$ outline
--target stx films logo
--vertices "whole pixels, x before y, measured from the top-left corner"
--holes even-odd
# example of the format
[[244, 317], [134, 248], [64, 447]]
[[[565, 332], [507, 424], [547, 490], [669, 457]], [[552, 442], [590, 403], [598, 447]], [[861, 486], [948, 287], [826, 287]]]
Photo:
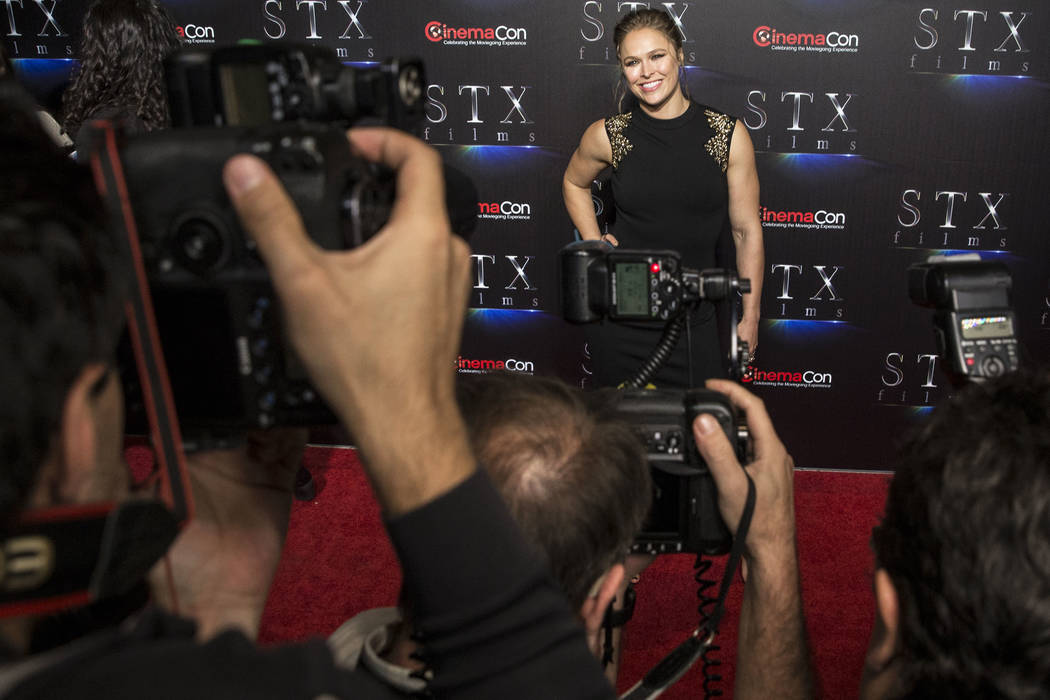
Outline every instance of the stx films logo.
[[782, 228], [836, 230], [844, 230], [846, 226], [846, 214], [841, 212], [834, 212], [822, 209], [816, 211], [808, 210], [774, 210], [763, 206], [760, 210], [760, 214], [763, 228]]
[[374, 39], [366, 27], [368, 0], [263, 0], [262, 5], [264, 31], [267, 37], [272, 40], [347, 42], [347, 45], [333, 46], [339, 58], [357, 60], [377, 58], [375, 47], [368, 44]]
[[534, 88], [528, 85], [515, 85], [463, 84], [456, 85], [432, 84], [427, 87], [425, 113], [428, 124], [423, 130], [423, 140], [435, 144], [492, 145], [533, 145], [537, 139], [533, 121], [530, 117]]
[[579, 44], [576, 59], [580, 64], [593, 65], [618, 64], [618, 59], [612, 48], [611, 31], [622, 15], [640, 8], [653, 8], [665, 10], [674, 22], [683, 42], [684, 59], [687, 65], [696, 63], [696, 52], [690, 49], [695, 42], [691, 23], [703, 20], [697, 10], [690, 11], [695, 2], [656, 2], [613, 0], [587, 0], [578, 4], [580, 8], [578, 31]]
[[0, 0], [0, 27], [9, 56], [13, 58], [65, 58], [73, 56], [73, 46], [64, 28], [69, 25], [78, 26], [84, 8], [78, 13], [67, 8], [73, 7], [68, 3], [64, 5], [57, 0]]
[[917, 11], [912, 37], [913, 51], [908, 58], [908, 69], [921, 73], [995, 75], [1027, 75], [1031, 68], [1033, 37], [1029, 36], [1031, 8], [996, 10], [971, 6], [954, 6], [926, 7]]
[[427, 40], [447, 46], [523, 46], [527, 45], [528, 35], [527, 29], [523, 27], [509, 27], [505, 25], [494, 27], [469, 26], [461, 27], [451, 26], [439, 21], [429, 21], [424, 28], [424, 34]]
[[1009, 250], [1009, 242], [1006, 222], [1010, 193], [993, 191], [980, 192], [950, 189], [931, 189], [907, 188], [900, 192], [892, 246], [940, 249]]
[[533, 272], [529, 268], [535, 257], [530, 255], [511, 255], [471, 254], [474, 270], [473, 293], [470, 304], [472, 308], [515, 309], [536, 309], [540, 308], [539, 288], [534, 285], [529, 276]]
[[757, 151], [789, 153], [857, 154], [858, 145], [855, 115], [859, 100], [857, 93], [843, 90], [821, 92], [813, 90], [790, 89], [777, 92], [756, 89], [747, 92], [744, 122], [750, 131]]
[[534, 374], [535, 370], [534, 362], [510, 358], [504, 360], [482, 359], [470, 359], [458, 356], [455, 362], [457, 373], [463, 374], [470, 373], [476, 374], [502, 370], [519, 373]]
[[883, 356], [879, 387], [876, 391], [875, 402], [884, 405], [921, 407], [934, 405], [944, 398], [942, 389], [937, 382], [936, 371], [940, 359], [937, 354], [918, 352], [888, 352]]
[[748, 373], [740, 380], [745, 384], [750, 383], [757, 386], [830, 389], [832, 385], [833, 378], [831, 372], [812, 370], [797, 371], [771, 370], [760, 370], [756, 368], [749, 368]]
[[839, 290], [843, 279], [843, 267], [836, 265], [819, 265], [781, 264], [773, 263], [771, 267], [772, 280], [769, 288], [779, 291], [773, 317], [784, 319], [818, 321], [847, 321], [845, 301]]
[[785, 32], [767, 25], [761, 25], [752, 32], [752, 41], [756, 46], [774, 51], [796, 53], [800, 52], [815, 53], [858, 53], [860, 41], [859, 35], [835, 30], [828, 32]]

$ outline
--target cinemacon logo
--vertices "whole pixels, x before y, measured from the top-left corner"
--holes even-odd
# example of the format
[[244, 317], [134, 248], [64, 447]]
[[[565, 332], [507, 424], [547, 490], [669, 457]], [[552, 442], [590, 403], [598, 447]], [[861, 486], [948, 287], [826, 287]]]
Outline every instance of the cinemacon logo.
[[846, 213], [838, 212], [832, 212], [822, 209], [815, 212], [811, 211], [789, 210], [772, 210], [762, 206], [761, 211], [761, 218], [763, 223], [779, 223], [826, 226], [831, 225], [846, 225]]
[[535, 370], [533, 362], [520, 360], [511, 358], [504, 360], [486, 360], [470, 359], [458, 356], [456, 362], [457, 369], [467, 371], [479, 371], [477, 372], [504, 370], [514, 372], [520, 372], [533, 373]]
[[781, 385], [825, 385], [830, 386], [832, 382], [832, 373], [824, 372], [810, 370], [802, 372], [778, 371], [765, 371], [753, 369], [742, 378], [741, 382], [773, 383]]
[[805, 46], [849, 48], [859, 47], [859, 36], [855, 34], [848, 34], [836, 31], [824, 33], [789, 33], [781, 32], [775, 28], [764, 25], [756, 28], [753, 33], [753, 40], [756, 45], [765, 48], [773, 46]]
[[487, 40], [510, 41], [522, 41], [527, 40], [527, 30], [523, 28], [515, 28], [502, 25], [494, 28], [490, 27], [451, 27], [439, 21], [431, 21], [425, 25], [425, 37], [432, 42], [438, 42], [446, 40]]
[[501, 202], [478, 202], [479, 214], [491, 214], [509, 216], [524, 215], [526, 216], [531, 215], [531, 205], [527, 203], [520, 203], [507, 201]]
[[186, 24], [188, 25], [176, 27], [178, 33], [181, 38], [195, 40], [215, 39], [215, 31], [214, 27], [207, 26], [200, 26], [193, 24]]

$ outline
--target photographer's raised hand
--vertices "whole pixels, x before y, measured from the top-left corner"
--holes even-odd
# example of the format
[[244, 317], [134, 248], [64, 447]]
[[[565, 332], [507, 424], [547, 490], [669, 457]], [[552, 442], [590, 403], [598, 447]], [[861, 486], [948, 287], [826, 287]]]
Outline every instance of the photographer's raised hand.
[[194, 516], [176, 539], [164, 560], [155, 567], [150, 578], [155, 600], [168, 609], [191, 618], [198, 623], [198, 638], [207, 639], [227, 628], [237, 628], [252, 640], [256, 637], [271, 584], [281, 556], [290, 513], [294, 480], [306, 445], [306, 430], [279, 428], [247, 434], [244, 445], [235, 449], [204, 451], [187, 456], [187, 470], [194, 497]]
[[803, 615], [796, 544], [793, 491], [793, 461], [778, 437], [762, 401], [739, 385], [725, 380], [707, 380], [706, 386], [727, 395], [736, 407], [744, 412], [754, 445], [754, 460], [746, 465], [740, 465], [732, 446], [717, 421], [708, 415], [700, 415], [694, 420], [693, 431], [698, 449], [709, 467], [718, 489], [720, 511], [729, 529], [735, 533], [747, 494], [746, 469], [754, 482], [756, 493], [755, 509], [745, 541], [746, 580], [739, 627], [735, 698], [813, 698], [813, 680]]
[[229, 195], [245, 227], [254, 237], [280, 297], [290, 338], [316, 385], [357, 440], [381, 505], [390, 517], [414, 509], [449, 490], [474, 472], [474, 463], [453, 395], [454, 366], [468, 293], [469, 250], [464, 242], [450, 233], [439, 157], [433, 149], [403, 133], [388, 129], [355, 129], [347, 133], [352, 146], [361, 156], [397, 169], [397, 197], [388, 224], [363, 246], [347, 251], [323, 251], [308, 238], [296, 209], [277, 178], [261, 160], [247, 155], [234, 156], [226, 165], [224, 176]]

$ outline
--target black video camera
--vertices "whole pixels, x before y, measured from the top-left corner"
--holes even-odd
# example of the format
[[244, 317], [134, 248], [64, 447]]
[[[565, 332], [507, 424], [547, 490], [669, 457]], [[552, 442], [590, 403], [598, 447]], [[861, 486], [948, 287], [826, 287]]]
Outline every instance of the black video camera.
[[933, 321], [938, 353], [945, 360], [947, 369], [954, 382], [977, 381], [997, 377], [1017, 369], [1019, 365], [1018, 350], [1011, 300], [1012, 279], [1008, 269], [1002, 263], [982, 260], [976, 253], [952, 256], [931, 256], [926, 263], [914, 264], [908, 270], [909, 296], [914, 303], [935, 309]]
[[[562, 311], [564, 319], [573, 323], [588, 323], [607, 318], [615, 322], [637, 322], [654, 321], [670, 323], [682, 318], [687, 310], [705, 300], [715, 301], [730, 300], [728, 365], [730, 377], [741, 377], [747, 369], [748, 351], [746, 342], [739, 340], [736, 333], [738, 319], [734, 293], [750, 293], [750, 280], [738, 278], [734, 272], [720, 269], [698, 271], [682, 267], [678, 253], [666, 250], [633, 250], [615, 249], [602, 241], [584, 240], [566, 245], [559, 253]], [[628, 386], [642, 386], [645, 382], [631, 381]], [[671, 348], [677, 340], [676, 334], [670, 342]]]
[[713, 555], [727, 552], [732, 544], [732, 537], [719, 513], [715, 483], [695, 444], [692, 429], [694, 418], [705, 413], [712, 415], [720, 424], [742, 464], [750, 460], [751, 443], [745, 425], [737, 421], [736, 413], [728, 398], [717, 392], [705, 389], [677, 390], [654, 390], [636, 389], [624, 391], [617, 412], [641, 437], [645, 445], [653, 483], [653, 505], [632, 548], [632, 552], [658, 554], [683, 552]]
[[[419, 61], [389, 61], [376, 68], [356, 69], [341, 65], [332, 52], [314, 47], [239, 46], [207, 51], [195, 50], [178, 53], [165, 62], [174, 129], [127, 137], [107, 125], [95, 133], [94, 154], [117, 174], [118, 185], [107, 192], [111, 206], [132, 213], [182, 432], [189, 447], [220, 444], [252, 427], [333, 423], [334, 417], [312, 386], [283, 333], [277, 297], [251, 238], [244, 233], [220, 179], [224, 162], [237, 153], [251, 153], [267, 161], [284, 184], [314, 242], [324, 249], [348, 249], [364, 243], [386, 223], [395, 194], [393, 174], [350, 153], [344, 126], [366, 119], [406, 128], [422, 114], [423, 70]], [[135, 407], [140, 406], [134, 371], [127, 371], [129, 430], [137, 430]]]

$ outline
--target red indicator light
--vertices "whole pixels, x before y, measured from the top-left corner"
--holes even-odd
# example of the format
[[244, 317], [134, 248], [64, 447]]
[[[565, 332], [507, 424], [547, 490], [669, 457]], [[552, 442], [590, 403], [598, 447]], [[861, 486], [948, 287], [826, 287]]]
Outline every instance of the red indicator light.
[[657, 262], [653, 262], [650, 267], [651, 273], [655, 274], [660, 272], [660, 264]]
[[970, 357], [966, 358], [966, 363], [968, 366], [972, 366], [976, 363], [975, 362], [974, 358]]

